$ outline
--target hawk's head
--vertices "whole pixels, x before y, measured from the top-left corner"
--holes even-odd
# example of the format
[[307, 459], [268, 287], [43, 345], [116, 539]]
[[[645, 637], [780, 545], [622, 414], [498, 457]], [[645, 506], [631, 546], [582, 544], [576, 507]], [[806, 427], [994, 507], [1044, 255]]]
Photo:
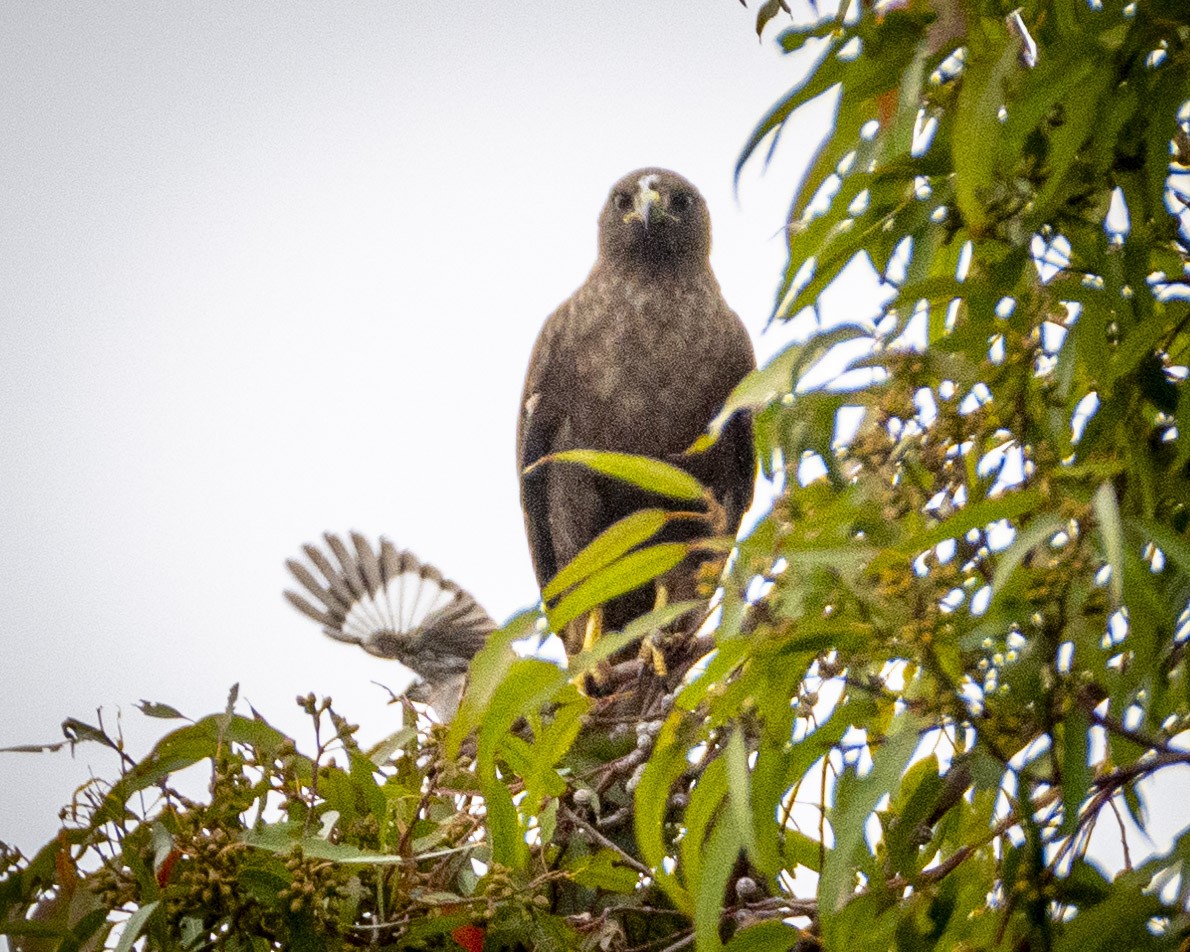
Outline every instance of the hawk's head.
[[636, 267], [643, 265], [652, 269], [691, 267], [702, 268], [706, 266], [710, 250], [710, 222], [706, 203], [696, 188], [686, 179], [671, 171], [658, 168], [646, 168], [629, 173], [613, 186], [600, 217], [600, 257], [605, 262]]

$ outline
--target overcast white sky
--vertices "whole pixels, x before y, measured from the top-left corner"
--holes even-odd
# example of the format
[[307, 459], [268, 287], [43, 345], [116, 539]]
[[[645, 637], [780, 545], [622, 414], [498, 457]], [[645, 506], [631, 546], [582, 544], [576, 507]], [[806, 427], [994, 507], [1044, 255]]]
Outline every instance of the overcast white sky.
[[[734, 197], [731, 172], [747, 133], [796, 76], [794, 64], [753, 33], [754, 12], [731, 0], [567, 4], [401, 2], [206, 4], [8, 2], [0, 6], [0, 583], [0, 746], [58, 739], [64, 717], [122, 719], [135, 754], [168, 726], [132, 709], [138, 698], [166, 701], [194, 717], [221, 708], [231, 683], [276, 725], [307, 738], [293, 696], [329, 693], [369, 740], [388, 734], [398, 717], [372, 680], [399, 681], [393, 666], [328, 640], [283, 602], [284, 560], [325, 529], [383, 533], [441, 567], [501, 619], [537, 598], [518, 506], [513, 447], [517, 400], [531, 343], [546, 315], [583, 280], [594, 259], [595, 218], [612, 181], [640, 165], [667, 165], [692, 179], [709, 199], [714, 225], [713, 267], [764, 357], [779, 341], [760, 335], [786, 254], [780, 233], [794, 182], [824, 126], [821, 110], [786, 137], [768, 174], [750, 165]], [[54, 833], [58, 808], [91, 770], [111, 776], [115, 763], [87, 745], [76, 755], [0, 755], [0, 838], [31, 850]], [[859, 281], [825, 302], [829, 314], [872, 314], [871, 285]]]
[[[708, 198], [714, 219], [714, 265], [729, 300], [758, 339], [785, 255], [779, 228], [812, 135], [790, 136], [769, 175], [751, 167], [733, 197], [732, 166], [752, 125], [795, 79], [791, 63], [753, 34], [753, 14], [734, 0], [658, 0], [629, 4], [401, 2], [164, 5], [15, 2], [0, 5], [0, 517], [1, 746], [58, 739], [63, 717], [123, 716], [135, 752], [166, 727], [131, 708], [140, 697], [165, 701], [196, 717], [221, 707], [231, 684], [280, 727], [301, 731], [295, 693], [327, 694], [374, 739], [389, 732], [395, 714], [371, 679], [396, 680], [392, 666], [328, 640], [282, 601], [283, 560], [325, 529], [384, 533], [442, 567], [501, 619], [536, 599], [517, 498], [513, 447], [517, 399], [531, 343], [546, 315], [584, 279], [594, 259], [596, 215], [613, 180], [642, 164], [670, 166], [693, 180]], [[0, 756], [0, 838], [31, 849], [53, 834], [57, 810], [93, 767], [110, 775], [113, 762], [86, 746], [77, 755]]]

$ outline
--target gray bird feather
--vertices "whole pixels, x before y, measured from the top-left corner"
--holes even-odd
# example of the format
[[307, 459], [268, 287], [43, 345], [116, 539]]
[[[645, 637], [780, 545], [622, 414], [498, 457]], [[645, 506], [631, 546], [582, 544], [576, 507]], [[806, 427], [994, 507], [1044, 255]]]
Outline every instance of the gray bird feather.
[[334, 561], [315, 545], [303, 545], [302, 550], [319, 575], [297, 560], [287, 560], [287, 568], [312, 601], [297, 592], [287, 590], [283, 595], [296, 609], [320, 624], [327, 637], [359, 646], [374, 656], [397, 660], [417, 674], [421, 681], [407, 693], [411, 698], [430, 704], [444, 721], [456, 712], [469, 662], [497, 625], [470, 594], [409, 552], [396, 549], [389, 540], [381, 538], [378, 552], [359, 532], [351, 532], [351, 548], [333, 533], [323, 535]]

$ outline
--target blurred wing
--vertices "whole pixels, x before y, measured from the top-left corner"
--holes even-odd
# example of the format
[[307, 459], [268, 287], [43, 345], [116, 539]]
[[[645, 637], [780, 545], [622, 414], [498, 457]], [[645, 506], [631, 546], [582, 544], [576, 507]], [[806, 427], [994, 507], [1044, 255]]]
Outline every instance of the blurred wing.
[[438, 683], [461, 681], [471, 659], [497, 625], [473, 597], [434, 568], [382, 538], [377, 551], [361, 533], [352, 532], [350, 547], [332, 533], [323, 535], [330, 556], [312, 544], [302, 548], [313, 569], [292, 558], [285, 564], [309, 597], [289, 590], [283, 594], [295, 608], [322, 625], [323, 633], [336, 640], [356, 644], [375, 656], [399, 660], [427, 682], [433, 694]]

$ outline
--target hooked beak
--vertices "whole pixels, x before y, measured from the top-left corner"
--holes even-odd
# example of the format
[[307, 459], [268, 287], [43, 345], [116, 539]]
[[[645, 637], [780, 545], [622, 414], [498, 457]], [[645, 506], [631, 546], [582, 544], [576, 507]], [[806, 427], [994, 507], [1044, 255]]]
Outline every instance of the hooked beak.
[[630, 222], [636, 220], [641, 221], [647, 231], [650, 223], [650, 219], [654, 214], [654, 209], [660, 208], [661, 196], [656, 190], [642, 185], [638, 190], [634, 199], [634, 209], [625, 215], [624, 222]]

